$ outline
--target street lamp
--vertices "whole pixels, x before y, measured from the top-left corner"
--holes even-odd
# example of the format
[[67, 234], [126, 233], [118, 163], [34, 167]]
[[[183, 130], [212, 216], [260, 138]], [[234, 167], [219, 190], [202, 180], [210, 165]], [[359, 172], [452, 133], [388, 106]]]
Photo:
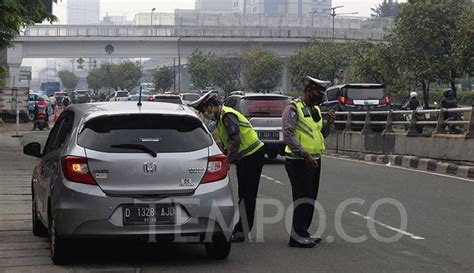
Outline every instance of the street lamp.
[[151, 25], [153, 25], [153, 13], [156, 9], [157, 8], [152, 8], [151, 11]]
[[335, 37], [335, 17], [338, 15], [345, 15], [354, 14], [358, 14], [358, 12], [346, 13], [336, 13], [336, 9], [342, 8], [345, 6], [338, 6], [330, 8], [323, 10], [326, 11], [331, 10], [330, 16], [332, 16], [332, 39], [334, 43]]

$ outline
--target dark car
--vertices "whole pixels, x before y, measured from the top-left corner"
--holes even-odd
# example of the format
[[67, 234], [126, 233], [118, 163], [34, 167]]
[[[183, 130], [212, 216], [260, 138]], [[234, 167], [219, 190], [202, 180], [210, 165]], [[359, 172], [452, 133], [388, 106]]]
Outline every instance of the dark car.
[[224, 101], [224, 105], [235, 109], [247, 117], [257, 133], [259, 137], [265, 144], [264, 149], [269, 158], [276, 158], [278, 154], [285, 155], [285, 145], [283, 141], [282, 126], [282, 115], [285, 108], [291, 101], [291, 98], [287, 96], [275, 94], [249, 94], [245, 95], [236, 95], [230, 96]]
[[[390, 99], [384, 85], [380, 84], [365, 83], [361, 84], [345, 84], [331, 87], [327, 89], [327, 99], [321, 106], [321, 111], [327, 111], [331, 109], [344, 112], [371, 111], [388, 111], [390, 108]], [[385, 121], [387, 118], [387, 114], [371, 114], [371, 121]], [[352, 115], [352, 121], [365, 121], [365, 115]], [[381, 131], [384, 129], [384, 125], [371, 125], [372, 129], [375, 131]], [[359, 130], [364, 126], [361, 124], [353, 124], [351, 129]], [[336, 124], [336, 129], [340, 130], [345, 128], [345, 124]], [[344, 120], [348, 117], [344, 116], [338, 115], [337, 120]]]
[[76, 90], [73, 95], [76, 101], [74, 102], [77, 103], [90, 103], [91, 101], [91, 95], [90, 91], [86, 90]]

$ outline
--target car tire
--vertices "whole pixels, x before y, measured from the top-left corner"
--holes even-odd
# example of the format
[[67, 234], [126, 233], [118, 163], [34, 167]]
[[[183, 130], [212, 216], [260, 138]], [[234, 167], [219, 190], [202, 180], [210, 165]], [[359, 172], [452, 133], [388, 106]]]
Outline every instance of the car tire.
[[222, 260], [227, 258], [229, 256], [231, 248], [231, 244], [230, 239], [228, 239], [222, 234], [215, 234], [214, 236], [213, 234], [212, 242], [208, 243], [205, 244], [205, 246], [206, 252], [209, 258], [214, 259]]
[[51, 220], [49, 227], [50, 241], [51, 245], [50, 246], [50, 253], [51, 259], [55, 265], [66, 265], [71, 263], [72, 259], [70, 242], [58, 236], [55, 225], [56, 225], [54, 219]]
[[37, 209], [36, 204], [36, 198], [34, 193], [32, 191], [32, 231], [34, 235], [34, 236], [41, 237], [45, 237], [48, 235], [48, 231], [44, 224], [42, 223], [38, 217]]

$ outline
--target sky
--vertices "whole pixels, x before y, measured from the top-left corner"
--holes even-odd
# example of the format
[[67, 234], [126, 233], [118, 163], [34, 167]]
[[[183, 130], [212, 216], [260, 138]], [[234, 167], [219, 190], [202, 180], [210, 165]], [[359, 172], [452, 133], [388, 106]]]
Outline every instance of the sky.
[[[133, 20], [135, 14], [139, 12], [150, 12], [152, 8], [156, 8], [160, 12], [172, 12], [176, 9], [193, 9], [194, 7], [195, 0], [101, 0], [101, 17], [108, 13], [111, 15], [124, 15]], [[371, 9], [383, 1], [381, 0], [332, 0], [332, 6], [338, 6], [343, 5], [344, 7], [337, 10], [340, 13], [347, 13], [358, 12], [357, 16], [362, 16], [366, 17], [370, 16], [371, 12], [370, 7]], [[58, 3], [54, 5], [54, 13], [59, 17], [60, 23], [66, 23], [66, 8], [67, 0], [58, 0]], [[403, 0], [399, 1], [402, 2], [406, 2]]]

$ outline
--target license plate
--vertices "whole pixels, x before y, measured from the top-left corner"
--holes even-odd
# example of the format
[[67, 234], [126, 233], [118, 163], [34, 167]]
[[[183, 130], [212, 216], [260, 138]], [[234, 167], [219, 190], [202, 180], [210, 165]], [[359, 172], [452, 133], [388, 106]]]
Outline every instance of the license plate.
[[258, 134], [260, 139], [263, 140], [279, 140], [279, 132], [269, 131], [260, 131]]
[[175, 217], [176, 213], [175, 206], [170, 204], [137, 204], [135, 205], [127, 205], [123, 206], [123, 219], [124, 225], [142, 225], [165, 224], [173, 224], [175, 221]]

